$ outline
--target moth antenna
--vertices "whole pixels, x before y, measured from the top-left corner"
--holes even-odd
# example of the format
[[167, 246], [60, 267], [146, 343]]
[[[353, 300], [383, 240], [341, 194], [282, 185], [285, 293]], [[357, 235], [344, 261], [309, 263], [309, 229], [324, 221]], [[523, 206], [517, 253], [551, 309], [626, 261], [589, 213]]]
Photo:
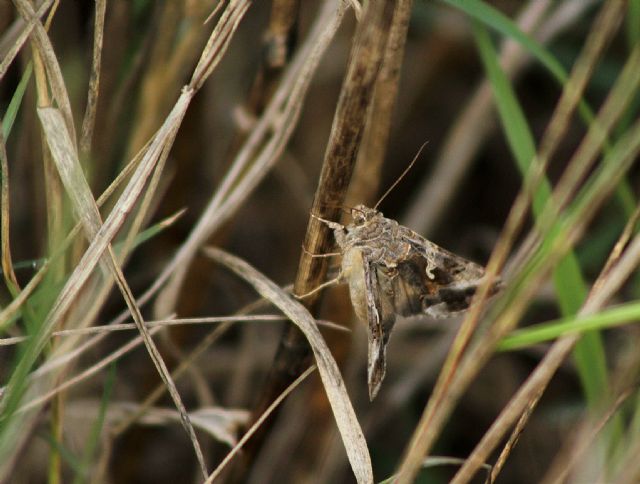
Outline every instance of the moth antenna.
[[397, 179], [386, 191], [374, 206], [374, 211], [380, 204], [397, 185], [405, 176], [413, 166], [417, 160], [424, 148], [428, 143], [429, 141], [424, 142], [411, 162], [403, 172]]

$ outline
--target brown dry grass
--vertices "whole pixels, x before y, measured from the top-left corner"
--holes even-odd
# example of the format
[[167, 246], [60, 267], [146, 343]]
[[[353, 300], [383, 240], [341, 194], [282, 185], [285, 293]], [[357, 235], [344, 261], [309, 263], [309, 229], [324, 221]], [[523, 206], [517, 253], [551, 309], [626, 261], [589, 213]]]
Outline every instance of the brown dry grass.
[[[564, 316], [568, 322], [594, 316], [597, 328], [604, 328], [607, 307], [616, 302], [632, 305], [639, 292], [633, 276], [639, 257], [634, 189], [640, 141], [638, 110], [640, 2], [498, 2], [502, 13], [572, 67], [567, 78], [558, 85], [520, 42], [504, 37], [495, 57], [513, 83], [536, 140], [531, 167], [518, 173], [519, 146], [503, 136], [519, 119], [505, 117], [505, 93], [483, 69], [476, 48], [489, 38], [450, 2], [297, 0], [157, 2], [117, 0], [90, 3], [18, 0], [0, 3], [0, 135], [2, 272], [6, 288], [0, 292], [0, 482], [177, 482], [222, 480], [241, 482], [366, 482], [397, 476], [400, 482], [485, 479], [507, 482], [636, 481], [640, 474], [637, 401], [638, 331], [631, 323], [606, 333], [600, 342], [575, 332], [508, 354], [495, 349], [512, 329]], [[423, 158], [383, 203], [382, 211], [457, 253], [488, 263], [488, 272], [506, 277], [506, 292], [487, 310], [482, 292], [465, 321], [406, 320], [397, 325], [388, 351], [389, 371], [377, 400], [367, 399], [365, 333], [355, 321], [343, 288], [297, 303], [279, 285], [301, 295], [320, 285], [337, 262], [312, 256], [333, 251], [332, 233], [309, 213], [338, 221], [341, 207], [375, 202], [427, 140]], [[557, 281], [574, 281], [563, 263], [577, 254], [581, 287], [572, 292]], [[585, 125], [576, 114], [585, 100], [599, 107]], [[547, 183], [553, 203], [538, 200]], [[479, 13], [485, 3], [467, 2]]]

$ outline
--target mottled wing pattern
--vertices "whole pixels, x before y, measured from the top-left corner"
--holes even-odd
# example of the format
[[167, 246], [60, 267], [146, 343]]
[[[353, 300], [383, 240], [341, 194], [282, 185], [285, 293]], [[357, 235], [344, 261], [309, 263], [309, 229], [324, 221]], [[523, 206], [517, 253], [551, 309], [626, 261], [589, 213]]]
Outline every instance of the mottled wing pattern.
[[396, 274], [393, 278], [394, 294], [394, 303], [396, 312], [403, 316], [411, 316], [425, 313], [424, 312], [423, 300], [427, 297], [436, 296], [438, 288], [436, 283], [427, 276], [427, 261], [424, 256], [416, 253], [413, 251], [406, 260], [399, 263], [396, 269]]
[[386, 372], [386, 349], [391, 331], [395, 322], [396, 314], [394, 302], [393, 281], [387, 275], [382, 267], [370, 260], [364, 259], [365, 284], [367, 301], [368, 347], [368, 382], [370, 399], [373, 400], [377, 394]]
[[[406, 316], [421, 313], [425, 313], [433, 317], [449, 317], [458, 312], [468, 309], [477, 288], [484, 276], [484, 269], [480, 266], [440, 247], [405, 227], [402, 227], [402, 236], [411, 246], [411, 251], [408, 259], [399, 264], [399, 271], [410, 294], [409, 299], [415, 295], [419, 295], [418, 300], [422, 303], [420, 308], [406, 303], [402, 298], [397, 298], [397, 311]], [[498, 283], [492, 288], [491, 295], [498, 291]]]

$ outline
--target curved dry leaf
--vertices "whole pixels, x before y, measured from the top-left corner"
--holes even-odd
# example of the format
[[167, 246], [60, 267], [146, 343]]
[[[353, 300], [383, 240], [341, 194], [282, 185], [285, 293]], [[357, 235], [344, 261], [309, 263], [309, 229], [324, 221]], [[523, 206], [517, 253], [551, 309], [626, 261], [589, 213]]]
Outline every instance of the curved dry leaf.
[[[194, 426], [206, 432], [215, 439], [232, 447], [237, 444], [239, 429], [249, 423], [250, 411], [242, 409], [215, 407], [203, 407], [188, 413]], [[179, 412], [171, 408], [153, 407], [148, 409], [136, 422], [141, 425], [156, 426], [164, 426], [168, 424], [181, 424], [181, 418]], [[112, 424], [126, 419], [138, 412], [140, 405], [132, 402], [111, 402], [107, 408], [106, 419]], [[95, 400], [77, 400], [69, 404], [69, 418], [88, 419], [94, 418], [98, 411], [101, 402]]]
[[294, 299], [276, 284], [244, 261], [218, 248], [209, 247], [203, 250], [207, 256], [224, 265], [251, 284], [257, 292], [267, 299], [277, 307], [295, 323], [305, 335], [313, 351], [321, 378], [352, 468], [358, 482], [373, 482], [373, 472], [366, 441], [346, 390], [345, 385], [337, 365], [330, 351], [316, 325], [315, 320], [304, 306]]

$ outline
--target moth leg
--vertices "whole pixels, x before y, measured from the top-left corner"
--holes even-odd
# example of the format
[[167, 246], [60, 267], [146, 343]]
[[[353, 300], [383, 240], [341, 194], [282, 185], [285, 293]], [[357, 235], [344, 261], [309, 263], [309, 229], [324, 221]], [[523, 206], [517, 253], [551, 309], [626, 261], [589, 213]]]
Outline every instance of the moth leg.
[[312, 217], [323, 223], [333, 230], [343, 230], [344, 226], [336, 222], [331, 221], [320, 217], [312, 213], [310, 213], [311, 217]]
[[327, 287], [340, 283], [342, 279], [342, 272], [340, 272], [336, 278], [332, 279], [321, 284], [307, 293], [300, 295], [293, 295], [300, 300], [310, 296], [318, 292]]
[[306, 249], [306, 247], [302, 243], [301, 247], [304, 253], [310, 257], [313, 258], [320, 258], [331, 257], [341, 255], [341, 252], [333, 252], [322, 254], [317, 254], [313, 253]]

